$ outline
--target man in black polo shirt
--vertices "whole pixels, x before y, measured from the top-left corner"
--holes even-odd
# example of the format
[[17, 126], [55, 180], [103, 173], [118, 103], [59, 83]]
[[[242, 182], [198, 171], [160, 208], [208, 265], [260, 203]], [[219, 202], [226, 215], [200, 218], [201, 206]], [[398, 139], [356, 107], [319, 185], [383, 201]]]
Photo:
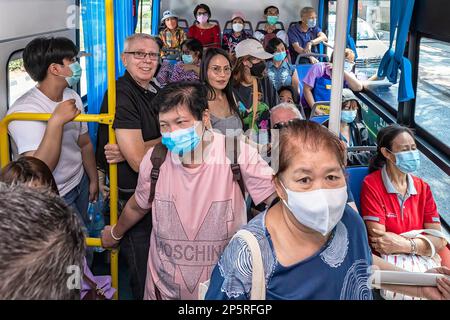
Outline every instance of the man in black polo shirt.
[[[98, 167], [102, 170], [108, 170], [108, 164], [106, 158], [111, 162], [111, 153], [115, 152], [119, 154], [112, 162], [118, 162], [119, 213], [133, 194], [137, 183], [139, 167], [142, 159], [148, 150], [161, 140], [157, 113], [152, 105], [152, 101], [159, 89], [158, 85], [154, 82], [154, 76], [158, 66], [160, 47], [154, 38], [145, 34], [134, 34], [125, 40], [124, 51], [122, 55], [122, 61], [127, 70], [124, 75], [116, 81], [116, 112], [113, 127], [115, 131], [118, 145], [107, 145], [108, 137], [108, 127], [100, 124], [98, 135], [97, 153], [96, 155]], [[121, 244], [121, 251], [125, 256], [129, 269], [132, 292], [135, 299], [142, 299], [143, 295], [146, 276], [151, 227], [151, 215], [147, 215], [144, 219], [127, 232]], [[107, 93], [106, 91], [101, 108], [101, 113], [107, 113], [108, 107]]]

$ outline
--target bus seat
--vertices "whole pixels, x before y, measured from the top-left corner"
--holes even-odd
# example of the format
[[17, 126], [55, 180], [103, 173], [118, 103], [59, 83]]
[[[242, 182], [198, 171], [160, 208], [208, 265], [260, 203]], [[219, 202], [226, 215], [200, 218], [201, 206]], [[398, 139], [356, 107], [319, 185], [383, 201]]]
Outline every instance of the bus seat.
[[[264, 25], [268, 22], [266, 21], [259, 21], [256, 26], [255, 30], [258, 31], [264, 31]], [[280, 21], [278, 21], [275, 25], [277, 29], [284, 30], [285, 30], [284, 24]]]
[[298, 23], [300, 21], [293, 21], [289, 24], [289, 28], [288, 29], [292, 27], [294, 25]]
[[329, 120], [329, 115], [323, 115], [319, 116], [316, 116], [312, 117], [311, 116], [309, 120], [320, 124], [324, 124], [325, 122]]
[[297, 64], [296, 67], [299, 80], [299, 96], [302, 97], [303, 91], [303, 80], [308, 72], [312, 65], [313, 64]]
[[360, 197], [363, 179], [367, 176], [368, 172], [368, 167], [366, 166], [356, 166], [354, 167], [349, 167], [346, 169], [348, 176], [348, 183], [350, 187], [350, 189], [353, 194], [357, 208], [358, 208], [359, 212], [361, 212], [360, 201]]
[[[233, 33], [232, 24], [232, 20], [230, 20], [226, 21], [223, 31], [223, 34], [229, 34]], [[243, 31], [245, 31], [250, 34], [253, 35], [253, 27], [250, 21], [244, 21], [244, 27]]]

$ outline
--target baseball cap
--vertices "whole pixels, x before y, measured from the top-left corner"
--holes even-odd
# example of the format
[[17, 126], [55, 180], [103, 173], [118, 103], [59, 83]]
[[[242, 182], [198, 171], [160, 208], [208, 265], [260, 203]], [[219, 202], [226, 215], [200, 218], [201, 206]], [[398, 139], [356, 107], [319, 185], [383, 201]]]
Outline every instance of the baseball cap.
[[249, 55], [259, 59], [264, 60], [273, 58], [273, 55], [265, 51], [261, 43], [258, 41], [254, 39], [246, 39], [240, 42], [239, 42], [235, 48], [236, 56], [237, 58]]
[[163, 17], [162, 15], [161, 23], [162, 23], [168, 18], [169, 18], [173, 17], [178, 19], [178, 16], [173, 12], [169, 10], [167, 10], [163, 12]]
[[346, 88], [345, 87], [342, 91], [342, 103], [346, 103], [345, 102], [354, 100], [357, 101], [357, 102], [360, 107], [360, 102], [358, 98], [356, 96], [350, 89]]
[[235, 18], [240, 18], [245, 21], [246, 20], [244, 14], [242, 12], [238, 11], [237, 11], [233, 13], [231, 19], [232, 22]]

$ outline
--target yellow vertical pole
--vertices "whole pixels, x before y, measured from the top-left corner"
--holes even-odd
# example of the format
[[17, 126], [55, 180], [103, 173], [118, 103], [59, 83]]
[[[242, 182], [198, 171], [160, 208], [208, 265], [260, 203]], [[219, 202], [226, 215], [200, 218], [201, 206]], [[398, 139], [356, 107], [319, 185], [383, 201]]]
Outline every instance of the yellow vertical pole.
[[[114, 35], [114, 11], [113, 0], [105, 0], [106, 30], [106, 42], [107, 64], [108, 101], [108, 114], [113, 116], [114, 119], [116, 104], [115, 54]], [[116, 225], [118, 218], [118, 197], [117, 164], [111, 164], [109, 168], [110, 190], [110, 225]], [[118, 250], [111, 250], [111, 266], [112, 286], [118, 290]], [[109, 123], [109, 144], [115, 144], [116, 142], [114, 130], [112, 126], [113, 122]], [[117, 290], [114, 299], [118, 299], [118, 292]]]

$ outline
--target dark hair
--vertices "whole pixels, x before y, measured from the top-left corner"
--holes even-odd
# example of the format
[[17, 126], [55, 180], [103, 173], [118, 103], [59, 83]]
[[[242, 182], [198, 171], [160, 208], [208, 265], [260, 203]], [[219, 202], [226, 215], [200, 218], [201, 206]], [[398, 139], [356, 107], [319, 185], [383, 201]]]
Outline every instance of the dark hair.
[[387, 160], [382, 153], [380, 149], [384, 147], [392, 151], [392, 144], [396, 137], [400, 134], [406, 132], [414, 138], [414, 134], [412, 130], [406, 127], [397, 124], [393, 124], [383, 128], [378, 132], [377, 139], [377, 151], [376, 155], [371, 158], [369, 162], [369, 173], [373, 172], [380, 169], [385, 165]]
[[[200, 9], [204, 9], [208, 14], [210, 19], [211, 17], [211, 11], [209, 7], [205, 4], [198, 4], [195, 8], [193, 12], [195, 19], [197, 16], [197, 11]], [[209, 22], [209, 19], [208, 20]]]
[[159, 92], [154, 99], [153, 102], [159, 113], [166, 113], [176, 108], [181, 105], [186, 105], [196, 120], [201, 120], [204, 111], [208, 108], [207, 91], [204, 84], [197, 81], [182, 81], [180, 82], [170, 83]]
[[280, 39], [276, 37], [274, 38], [272, 38], [267, 44], [265, 50], [266, 51], [271, 54], [274, 54], [276, 51], [278, 45], [283, 44], [286, 50], [288, 49], [285, 43]]
[[63, 199], [47, 190], [38, 190], [22, 185], [8, 185], [0, 182], [0, 256], [0, 300], [57, 300], [80, 299], [80, 292], [75, 286], [81, 285], [76, 279], [77, 269], [82, 271], [85, 252], [85, 238], [81, 220], [73, 210], [65, 203]]
[[237, 58], [233, 67], [232, 74], [232, 82], [233, 86], [238, 87], [239, 87], [240, 83], [244, 80], [244, 76], [245, 66], [243, 62], [249, 59], [250, 56], [246, 55], [248, 56], [244, 56]]
[[37, 181], [41, 186], [51, 190], [54, 194], [59, 194], [57, 186], [51, 171], [45, 163], [38, 158], [27, 156], [23, 156], [16, 160], [11, 162], [2, 169], [0, 175], [0, 181], [9, 184], [16, 184], [20, 183], [24, 184], [28, 184], [33, 181]]
[[23, 52], [23, 60], [25, 69], [33, 80], [39, 82], [43, 81], [46, 77], [49, 66], [53, 63], [60, 64], [62, 65], [64, 59], [71, 59], [77, 56], [79, 51], [75, 44], [69, 39], [64, 37], [48, 38], [41, 37], [35, 39], [28, 43]]
[[180, 47], [183, 48], [184, 46], [188, 48], [188, 50], [193, 51], [197, 53], [200, 60], [202, 59], [203, 55], [203, 46], [201, 42], [198, 40], [193, 38], [191, 39], [187, 39], [182, 42]]
[[293, 98], [295, 104], [297, 104], [298, 99], [298, 95], [296, 91], [292, 86], [282, 86], [277, 90], [278, 95], [280, 95], [282, 91], [289, 91], [291, 94]]
[[326, 127], [312, 121], [296, 119], [288, 122], [279, 132], [279, 146], [274, 144], [273, 148], [279, 148], [279, 166], [277, 176], [289, 167], [291, 159], [299, 152], [305, 148], [315, 151], [321, 148], [327, 149], [335, 155], [342, 169], [345, 170], [346, 164], [346, 152], [345, 148], [338, 137], [327, 129]]
[[279, 8], [275, 6], [271, 5], [267, 7], [264, 9], [264, 15], [267, 15], [269, 9], [273, 8], [277, 9], [277, 10], [279, 14]]
[[[205, 56], [201, 64], [200, 76], [200, 80], [204, 82], [208, 91], [208, 100], [214, 100], [216, 95], [214, 90], [209, 83], [208, 76], [208, 69], [212, 58], [218, 55], [221, 55], [226, 58], [226, 59], [232, 69], [232, 64], [228, 54], [225, 50], [218, 48], [210, 48], [205, 52]], [[239, 115], [239, 111], [234, 98], [232, 90], [232, 79], [230, 74], [230, 78], [226, 86], [223, 91], [225, 93], [231, 112]]]

